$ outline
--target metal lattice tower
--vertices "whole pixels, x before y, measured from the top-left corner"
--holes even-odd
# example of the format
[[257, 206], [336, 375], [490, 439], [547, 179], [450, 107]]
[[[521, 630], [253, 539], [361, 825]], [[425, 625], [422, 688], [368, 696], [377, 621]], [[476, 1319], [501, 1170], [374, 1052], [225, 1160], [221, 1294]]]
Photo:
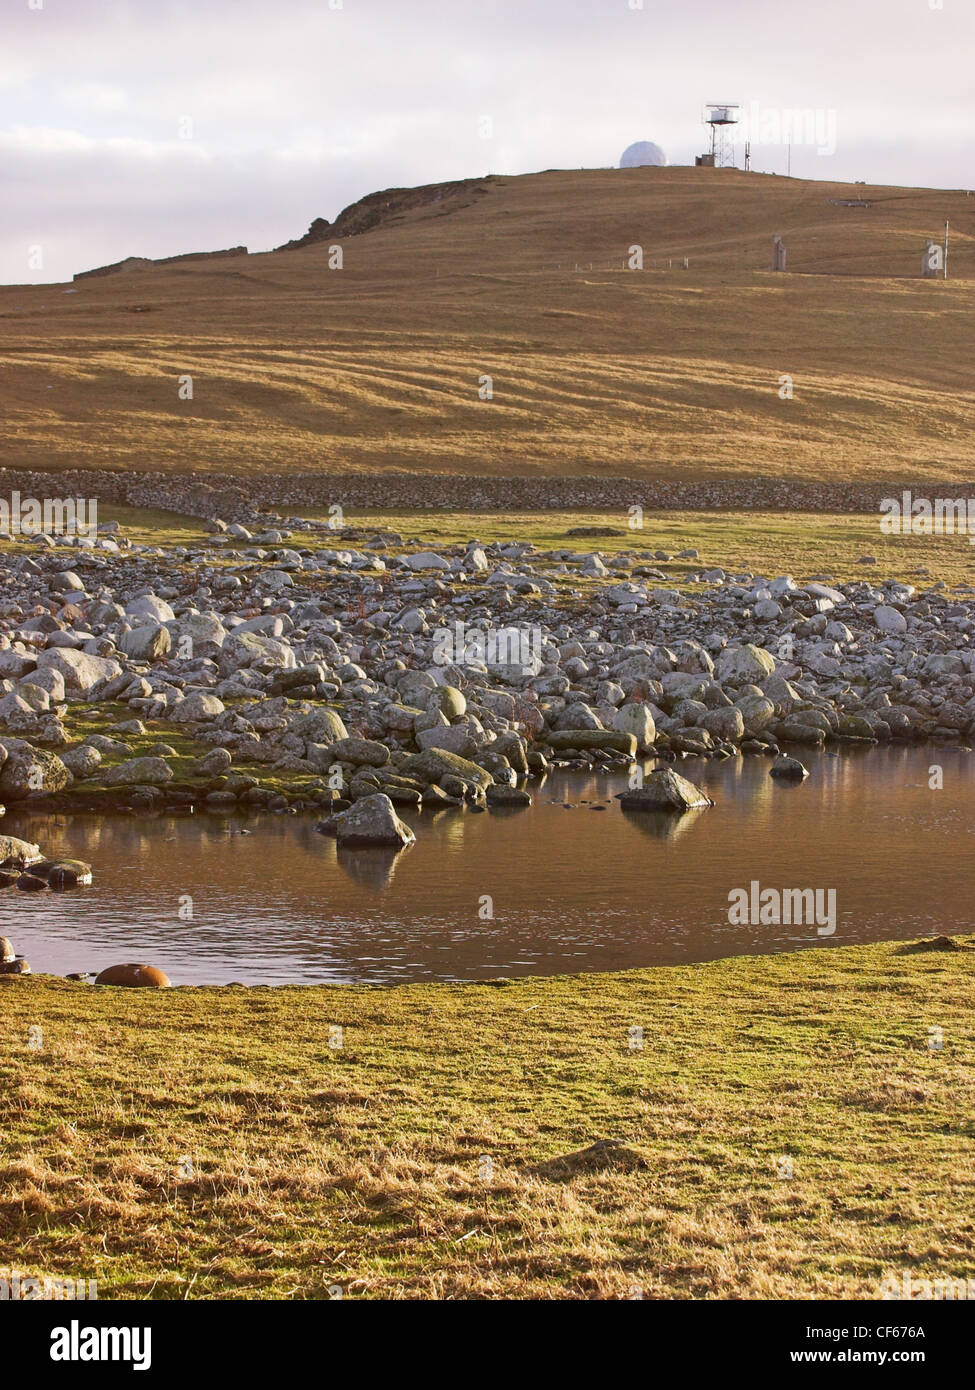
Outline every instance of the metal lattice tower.
[[714, 167], [734, 167], [734, 128], [740, 121], [740, 106], [736, 103], [706, 103], [704, 110], [704, 122], [711, 127], [711, 156]]

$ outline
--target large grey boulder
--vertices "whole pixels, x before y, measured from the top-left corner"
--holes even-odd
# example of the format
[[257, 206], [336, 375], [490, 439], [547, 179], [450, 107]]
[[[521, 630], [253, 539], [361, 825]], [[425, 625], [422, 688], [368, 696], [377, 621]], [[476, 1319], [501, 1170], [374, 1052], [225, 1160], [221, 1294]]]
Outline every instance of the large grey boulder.
[[450, 563], [432, 551], [427, 551], [404, 557], [404, 564], [412, 570], [417, 571], [433, 569], [442, 571], [450, 568]]
[[25, 799], [33, 793], [40, 792], [50, 793], [59, 791], [70, 785], [73, 780], [72, 774], [58, 756], [44, 750], [19, 745], [12, 747], [8, 744], [8, 756], [0, 768], [0, 798], [11, 802]]
[[775, 668], [775, 659], [768, 651], [753, 644], [747, 643], [740, 646], [726, 648], [719, 656], [715, 668], [716, 679], [720, 682], [728, 682], [732, 684], [757, 683], [771, 675]]
[[219, 697], [203, 692], [192, 692], [173, 707], [169, 716], [174, 723], [200, 723], [209, 722], [225, 711], [225, 707]]
[[646, 752], [652, 749], [656, 736], [655, 720], [651, 707], [645, 702], [634, 701], [623, 705], [617, 710], [613, 720], [615, 730], [622, 733], [630, 734], [635, 738], [638, 752]]
[[163, 757], [144, 756], [127, 760], [110, 769], [103, 774], [102, 781], [108, 786], [134, 786], [138, 785], [155, 786], [162, 785], [173, 779], [173, 770]]
[[334, 709], [324, 706], [320, 706], [309, 712], [296, 716], [289, 725], [289, 732], [308, 742], [323, 744], [332, 744], [349, 738], [348, 731], [339, 713]]
[[581, 701], [577, 701], [570, 704], [558, 715], [554, 723], [554, 729], [561, 731], [583, 730], [598, 731], [603, 729], [602, 721], [589, 705]]
[[0, 834], [0, 861], [13, 857], [23, 858], [28, 864], [40, 861], [43, 858], [39, 846], [19, 838]]
[[19, 688], [0, 699], [0, 724], [13, 734], [28, 733], [32, 732], [45, 711], [27, 698]]
[[414, 832], [400, 820], [389, 797], [382, 792], [362, 797], [348, 810], [334, 817], [332, 823], [337, 841], [341, 845], [386, 846], [401, 849], [415, 842]]
[[428, 784], [439, 782], [445, 776], [453, 776], [469, 786], [485, 788], [494, 782], [492, 774], [465, 758], [446, 750], [431, 748], [406, 759], [402, 770], [407, 777], [415, 777]]
[[5, 679], [17, 680], [34, 671], [37, 665], [37, 659], [34, 655], [12, 649], [0, 650], [0, 680]]
[[754, 736], [764, 731], [776, 716], [776, 707], [771, 699], [763, 695], [748, 695], [743, 697], [736, 703], [742, 718], [745, 736]]
[[130, 601], [125, 608], [126, 617], [150, 617], [160, 623], [174, 620], [175, 615], [169, 603], [153, 594], [140, 596]]
[[415, 735], [415, 742], [421, 750], [438, 749], [457, 754], [464, 758], [470, 758], [476, 750], [476, 744], [465, 724], [443, 725], [419, 730]]
[[389, 749], [381, 742], [355, 737], [346, 737], [335, 740], [328, 750], [331, 760], [350, 763], [354, 765], [380, 767], [388, 763], [390, 758]]
[[147, 623], [122, 634], [118, 641], [118, 647], [128, 656], [134, 660], [143, 662], [156, 660], [168, 654], [172, 644], [171, 634], [166, 627], [153, 623]]
[[618, 795], [622, 808], [628, 810], [641, 810], [682, 812], [692, 809], [713, 806], [713, 802], [701, 789], [669, 768], [651, 772], [641, 788], [634, 788]]
[[742, 712], [737, 706], [730, 706], [709, 710], [700, 718], [700, 726], [715, 738], [736, 743], [744, 737], [745, 727]]
[[214, 648], [222, 648], [228, 636], [227, 630], [218, 614], [211, 612], [185, 614], [167, 625], [173, 638], [177, 654], [191, 658], [196, 655], [206, 655]]
[[59, 673], [63, 678], [67, 698], [92, 698], [94, 692], [98, 686], [122, 674], [122, 665], [113, 659], [66, 648], [41, 650], [37, 658], [38, 668], [51, 669]]
[[905, 616], [898, 610], [888, 605], [878, 605], [874, 611], [874, 621], [878, 629], [888, 634], [899, 635], [907, 631], [908, 625]]
[[84, 778], [90, 776], [98, 769], [102, 761], [101, 753], [94, 747], [86, 742], [74, 748], [65, 750], [59, 755], [62, 761], [75, 778]]
[[276, 669], [292, 669], [297, 665], [293, 649], [287, 643], [255, 632], [244, 632], [239, 634], [233, 634], [225, 641], [223, 649], [224, 655], [233, 658], [239, 667], [254, 667], [267, 670]]

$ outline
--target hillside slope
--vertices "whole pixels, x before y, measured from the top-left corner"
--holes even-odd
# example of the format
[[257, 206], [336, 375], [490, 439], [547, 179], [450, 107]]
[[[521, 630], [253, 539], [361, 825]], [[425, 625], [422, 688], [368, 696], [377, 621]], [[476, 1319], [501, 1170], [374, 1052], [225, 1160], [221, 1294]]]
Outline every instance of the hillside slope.
[[[773, 475], [809, 479], [962, 481], [970, 474], [975, 401], [971, 364], [975, 294], [975, 199], [961, 192], [835, 185], [729, 171], [672, 168], [551, 172], [443, 185], [442, 196], [394, 189], [347, 210], [344, 239], [326, 227], [277, 252], [136, 268], [63, 286], [0, 287], [0, 367], [5, 419], [3, 464], [24, 468], [88, 467], [256, 474], [401, 470], [520, 476], [578, 474], [699, 479]], [[951, 218], [950, 280], [920, 279], [923, 239], [939, 236]], [[787, 241], [789, 274], [773, 275], [767, 268], [774, 233]], [[643, 272], [624, 268], [632, 245], [643, 247]], [[193, 399], [179, 399], [178, 377], [192, 376]], [[779, 398], [782, 375], [793, 377], [793, 400]], [[493, 400], [478, 397], [484, 376], [493, 378]], [[335, 244], [342, 246], [343, 269], [329, 269]]]

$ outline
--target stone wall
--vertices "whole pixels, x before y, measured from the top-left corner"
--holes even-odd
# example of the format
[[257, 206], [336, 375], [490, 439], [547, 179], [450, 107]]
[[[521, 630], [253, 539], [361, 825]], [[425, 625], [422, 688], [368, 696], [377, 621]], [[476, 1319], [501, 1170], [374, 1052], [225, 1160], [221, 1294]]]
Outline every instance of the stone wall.
[[164, 509], [195, 516], [232, 519], [282, 507], [326, 508], [337, 503], [346, 511], [366, 509], [435, 509], [506, 514], [522, 511], [577, 510], [620, 511], [639, 504], [648, 512], [667, 510], [778, 510], [808, 512], [878, 512], [881, 497], [898, 496], [907, 488], [931, 497], [963, 497], [973, 490], [962, 484], [926, 484], [920, 489], [917, 480], [883, 484], [830, 484], [756, 477], [694, 482], [617, 478], [485, 477], [426, 473], [261, 475], [238, 480], [221, 473], [192, 472], [187, 474], [70, 469], [51, 473], [0, 469], [0, 497], [19, 491], [22, 497], [93, 497], [104, 503]]

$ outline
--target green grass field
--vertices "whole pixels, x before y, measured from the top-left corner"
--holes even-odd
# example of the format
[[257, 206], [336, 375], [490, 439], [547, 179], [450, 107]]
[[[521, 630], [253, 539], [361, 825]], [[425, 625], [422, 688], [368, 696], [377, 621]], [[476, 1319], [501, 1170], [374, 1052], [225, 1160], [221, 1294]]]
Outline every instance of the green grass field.
[[[6, 978], [0, 1002], [0, 1223], [7, 1262], [24, 1274], [97, 1279], [101, 1298], [392, 1298], [878, 1298], [884, 1276], [965, 1277], [975, 1263], [975, 1142], [973, 1081], [975, 950], [910, 952], [885, 943], [633, 972], [456, 986], [111, 990], [45, 978]], [[600, 1139], [620, 1146], [578, 1155]]]
[[[919, 587], [939, 579], [950, 585], [975, 581], [975, 550], [964, 536], [886, 536], [881, 533], [879, 514], [693, 511], [645, 513], [642, 529], [630, 529], [627, 515], [616, 512], [557, 511], [498, 514], [439, 511], [348, 510], [345, 524], [368, 531], [392, 529], [410, 543], [447, 544], [478, 540], [530, 541], [541, 549], [594, 550], [606, 555], [630, 551], [698, 549], [701, 561], [652, 562], [656, 568], [679, 577], [692, 567], [715, 566], [767, 575], [791, 573], [799, 580], [826, 574], [839, 581], [858, 579], [909, 579]], [[134, 541], [164, 547], [204, 543], [211, 539], [198, 519], [169, 512], [109, 506], [99, 507], [100, 520], [119, 520]], [[331, 540], [326, 533], [295, 533], [292, 541], [318, 548], [356, 543]], [[607, 537], [569, 536], [568, 531], [583, 526], [611, 527], [619, 534]], [[295, 515], [328, 519], [328, 512], [305, 507], [291, 509]], [[863, 555], [875, 556], [877, 563], [869, 567], [858, 563]]]

